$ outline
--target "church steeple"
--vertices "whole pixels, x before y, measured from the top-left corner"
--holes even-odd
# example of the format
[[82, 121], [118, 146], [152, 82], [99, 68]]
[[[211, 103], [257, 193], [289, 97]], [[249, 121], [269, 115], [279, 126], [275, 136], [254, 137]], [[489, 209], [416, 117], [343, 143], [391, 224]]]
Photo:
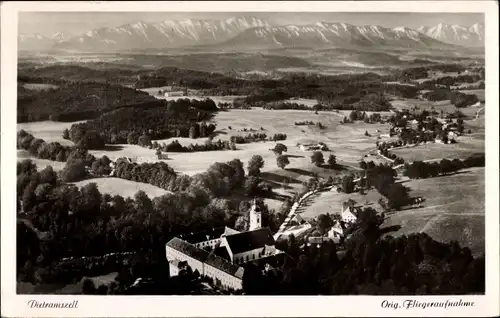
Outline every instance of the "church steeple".
[[249, 231], [252, 231], [258, 229], [262, 227], [262, 223], [261, 212], [260, 207], [258, 207], [255, 199], [254, 198], [250, 212], [250, 222]]

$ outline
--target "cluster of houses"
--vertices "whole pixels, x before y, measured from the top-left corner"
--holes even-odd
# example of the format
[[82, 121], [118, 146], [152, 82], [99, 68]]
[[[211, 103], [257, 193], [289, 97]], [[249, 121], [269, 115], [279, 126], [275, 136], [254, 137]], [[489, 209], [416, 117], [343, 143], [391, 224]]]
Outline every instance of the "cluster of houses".
[[[420, 131], [427, 134], [434, 134], [434, 131], [428, 129], [426, 126], [432, 120], [435, 118], [437, 121], [441, 131], [445, 133], [448, 141], [452, 142], [456, 142], [461, 134], [458, 128], [458, 123], [451, 118], [428, 117], [420, 123], [420, 122], [416, 119], [408, 118], [409, 119], [404, 126], [399, 126], [392, 124], [391, 125], [388, 137], [397, 136], [401, 136], [405, 131], [412, 130], [416, 132]], [[437, 134], [435, 138], [434, 137], [434, 142], [439, 143], [444, 143], [443, 138], [444, 134]], [[407, 114], [402, 117], [407, 120]], [[423, 126], [420, 130], [418, 128], [420, 124]]]
[[345, 236], [345, 227], [356, 222], [358, 217], [359, 209], [350, 204], [343, 202], [341, 210], [341, 221], [336, 220], [326, 235], [322, 236], [309, 236], [307, 242], [307, 246], [316, 245], [319, 247], [322, 243], [329, 241], [333, 241], [335, 243], [339, 243], [341, 239]]

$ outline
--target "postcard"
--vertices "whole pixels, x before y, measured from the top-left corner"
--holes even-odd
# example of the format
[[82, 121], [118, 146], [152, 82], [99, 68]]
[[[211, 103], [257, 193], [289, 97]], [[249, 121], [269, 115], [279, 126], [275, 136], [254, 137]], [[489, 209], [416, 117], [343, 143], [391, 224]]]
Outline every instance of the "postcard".
[[2, 317], [100, 317], [385, 316], [495, 316], [499, 315], [498, 113], [498, 4], [493, 1], [267, 1], [63, 2], [2, 2], [1, 142], [2, 236]]

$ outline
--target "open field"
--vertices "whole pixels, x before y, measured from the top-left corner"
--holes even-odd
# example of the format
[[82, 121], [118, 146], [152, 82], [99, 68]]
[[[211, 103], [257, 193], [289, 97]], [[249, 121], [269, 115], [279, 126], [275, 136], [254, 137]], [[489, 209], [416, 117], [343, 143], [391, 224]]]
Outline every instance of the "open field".
[[[297, 143], [312, 143], [323, 142], [332, 150], [323, 152], [325, 159], [332, 153], [336, 154], [338, 163], [357, 167], [360, 159], [367, 153], [374, 150], [378, 128], [382, 133], [388, 131], [388, 126], [380, 124], [367, 124], [360, 122], [344, 125], [340, 124], [341, 115], [330, 112], [320, 112], [316, 115], [310, 111], [250, 109], [252, 110], [231, 110], [218, 113], [213, 120], [217, 127], [216, 131], [217, 135], [214, 140], [229, 140], [231, 136], [238, 135], [244, 136], [252, 132], [243, 130], [254, 129], [258, 132], [266, 133], [270, 137], [277, 132], [287, 134], [287, 140], [279, 141], [287, 146], [290, 164], [287, 168], [309, 169], [311, 152], [304, 152], [297, 147]], [[237, 151], [215, 151], [188, 153], [168, 153], [169, 159], [163, 160], [177, 171], [190, 175], [203, 172], [214, 162], [224, 162], [237, 158], [244, 162], [245, 166], [253, 155], [261, 155], [266, 163], [262, 171], [277, 170], [275, 154], [270, 150], [277, 142], [257, 142], [246, 144], [237, 144]], [[154, 150], [149, 149], [134, 145], [116, 145], [116, 150], [96, 151], [89, 151], [94, 155], [98, 157], [105, 155], [114, 160], [120, 157], [129, 157], [138, 162], [153, 162], [157, 160]], [[205, 143], [206, 138], [193, 139], [187, 138], [172, 138], [159, 141], [168, 143], [175, 139], [184, 145]], [[320, 121], [326, 128], [320, 129], [314, 126], [295, 126], [294, 121]], [[363, 136], [366, 130], [374, 136], [370, 137]], [[261, 126], [264, 130], [260, 130]]]
[[99, 178], [89, 179], [73, 183], [75, 186], [81, 187], [90, 183], [96, 183], [98, 188], [101, 193], [107, 193], [113, 196], [116, 195], [120, 195], [125, 198], [129, 197], [133, 198], [136, 193], [141, 190], [145, 192], [150, 199], [170, 193], [172, 193], [161, 188], [145, 183], [138, 182], [117, 178], [107, 177], [105, 178]]
[[17, 131], [23, 129], [27, 132], [33, 134], [36, 138], [40, 138], [48, 142], [58, 142], [62, 145], [73, 146], [73, 141], [62, 139], [62, 134], [64, 129], [69, 129], [71, 125], [79, 122], [65, 122], [43, 121], [39, 122], [19, 123], [17, 125]]
[[36, 164], [38, 170], [43, 170], [46, 166], [51, 165], [54, 170], [55, 171], [59, 171], [63, 169], [65, 165], [65, 162], [53, 161], [44, 159], [40, 159], [32, 157], [27, 151], [22, 149], [18, 149], [17, 152], [17, 161], [20, 162], [26, 159], [30, 159], [34, 164]]
[[356, 201], [356, 206], [371, 207], [380, 212], [382, 209], [377, 202], [382, 196], [375, 190], [368, 191], [363, 195], [359, 193], [353, 193], [349, 194], [343, 193], [339, 193], [336, 191], [327, 191], [319, 193], [310, 203], [306, 203], [301, 214], [300, 214], [303, 218], [308, 219], [314, 218], [321, 214], [340, 214], [341, 212], [342, 203], [350, 199]]
[[475, 153], [485, 153], [485, 144], [484, 137], [478, 136], [475, 134], [460, 136], [457, 143], [453, 144], [428, 143], [413, 147], [390, 150], [391, 153], [393, 153], [402, 158], [406, 161], [425, 160], [437, 159], [441, 158], [456, 159], [454, 158], [464, 159]]
[[471, 168], [454, 175], [440, 177], [428, 179], [411, 180], [403, 184], [411, 189], [410, 193], [412, 197], [420, 196], [425, 198], [426, 200], [421, 208], [399, 211], [388, 217], [385, 226], [400, 225], [402, 229], [390, 235], [409, 234], [415, 232], [425, 232], [437, 240], [445, 242], [456, 240], [463, 246], [469, 246], [474, 254], [484, 253], [485, 223], [485, 183], [484, 168]]
[[26, 83], [22, 85], [24, 88], [32, 90], [46, 90], [56, 88], [59, 86], [51, 84], [33, 83]]

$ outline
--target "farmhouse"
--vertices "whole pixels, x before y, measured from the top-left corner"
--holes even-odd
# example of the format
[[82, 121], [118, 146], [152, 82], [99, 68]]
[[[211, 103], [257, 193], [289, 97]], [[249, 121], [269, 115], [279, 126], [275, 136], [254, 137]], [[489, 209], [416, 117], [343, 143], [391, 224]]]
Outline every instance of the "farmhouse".
[[341, 215], [343, 222], [348, 223], [352, 223], [356, 222], [357, 218], [355, 209], [351, 206], [344, 206]]
[[339, 223], [337, 220], [328, 233], [328, 237], [332, 238], [339, 239], [343, 236], [344, 236], [344, 232], [340, 222]]
[[185, 96], [185, 92], [181, 91], [173, 91], [169, 92], [165, 92], [164, 95], [166, 97], [170, 97]]
[[177, 275], [179, 271], [179, 262], [186, 262], [193, 270], [197, 270], [201, 274], [220, 282], [222, 286], [237, 290], [242, 288], [242, 281], [244, 270], [241, 264], [282, 254], [283, 252], [275, 248], [275, 241], [269, 228], [261, 228], [261, 214], [254, 202], [250, 214], [250, 231], [240, 232], [227, 227], [220, 228], [198, 233], [192, 233], [179, 237], [175, 237], [166, 244], [166, 257], [169, 262], [171, 275]]
[[319, 151], [317, 150], [327, 151], [328, 149], [328, 148], [325, 143], [319, 142], [321, 143], [313, 144], [298, 144], [299, 149], [302, 151]]

